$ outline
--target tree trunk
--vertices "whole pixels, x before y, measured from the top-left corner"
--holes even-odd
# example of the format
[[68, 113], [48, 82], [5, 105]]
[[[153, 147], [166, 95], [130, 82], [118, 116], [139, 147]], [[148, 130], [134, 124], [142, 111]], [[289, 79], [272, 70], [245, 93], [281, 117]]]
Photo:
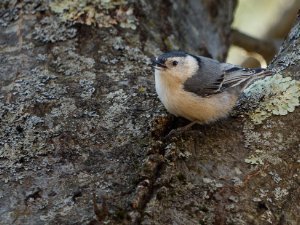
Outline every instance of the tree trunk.
[[[300, 130], [299, 108], [285, 116], [270, 116], [259, 125], [255, 125], [247, 115], [251, 107], [247, 103], [248, 98], [243, 98], [231, 117], [210, 125], [195, 127], [193, 131], [165, 138], [170, 130], [187, 122], [167, 114], [155, 95], [153, 71], [149, 66], [151, 57], [167, 49], [181, 48], [193, 53], [205, 55], [224, 61], [229, 46], [230, 28], [237, 1], [199, 0], [182, 1], [178, 0], [158, 1], [142, 0], [137, 2], [127, 1], [81, 1], [81, 5], [66, 0], [53, 2], [49, 5], [46, 1], [5, 1], [0, 4], [0, 89], [0, 224], [183, 224], [299, 224], [300, 203], [299, 182], [299, 134]], [[300, 40], [300, 23], [299, 18], [289, 36], [271, 65], [273, 70], [299, 80]]]

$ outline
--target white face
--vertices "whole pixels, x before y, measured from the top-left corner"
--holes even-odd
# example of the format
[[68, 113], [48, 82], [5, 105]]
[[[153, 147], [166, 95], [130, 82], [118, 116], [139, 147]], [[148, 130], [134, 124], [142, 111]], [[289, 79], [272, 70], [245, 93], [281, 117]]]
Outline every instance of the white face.
[[198, 64], [197, 60], [193, 57], [189, 55], [188, 55], [184, 57], [170, 57], [166, 59], [163, 65], [163, 67], [159, 66], [156, 66], [156, 70], [160, 70], [159, 71], [160, 76], [164, 77], [167, 79], [175, 79], [180, 82], [183, 82], [194, 74], [198, 69]]

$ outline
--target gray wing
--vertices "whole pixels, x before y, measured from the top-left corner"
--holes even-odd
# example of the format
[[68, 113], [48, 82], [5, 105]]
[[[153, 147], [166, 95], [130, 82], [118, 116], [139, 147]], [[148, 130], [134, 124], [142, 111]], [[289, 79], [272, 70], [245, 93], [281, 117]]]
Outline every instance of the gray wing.
[[203, 97], [222, 92], [223, 91], [229, 88], [235, 87], [246, 83], [253, 78], [253, 75], [260, 74], [265, 69], [247, 69], [237, 66], [230, 64], [225, 63], [221, 63], [215, 60], [204, 57], [198, 56], [199, 68], [198, 72], [191, 77], [187, 79], [183, 86], [185, 90], [196, 94]]

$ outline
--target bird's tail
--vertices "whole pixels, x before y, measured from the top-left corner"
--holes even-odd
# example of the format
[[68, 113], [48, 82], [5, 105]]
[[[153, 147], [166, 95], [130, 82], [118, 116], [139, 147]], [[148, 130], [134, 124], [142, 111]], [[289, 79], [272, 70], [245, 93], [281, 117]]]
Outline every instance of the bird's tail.
[[267, 69], [261, 68], [256, 68], [252, 69], [248, 69], [250, 73], [251, 70], [251, 74], [248, 80], [244, 83], [243, 88], [243, 90], [250, 86], [252, 83], [259, 79], [262, 79], [268, 76], [272, 76], [273, 74], [273, 72]]
[[266, 69], [260, 68], [250, 68], [232, 67], [232, 68], [225, 70], [223, 85], [225, 85], [229, 87], [240, 87], [243, 89], [247, 87], [254, 81], [258, 79], [264, 78], [264, 77], [272, 75], [272, 71]]
[[267, 69], [261, 68], [257, 68], [253, 69], [248, 69], [256, 72], [252, 75], [255, 77], [257, 77], [257, 79], [266, 77], [267, 76], [272, 76], [273, 74], [273, 72]]

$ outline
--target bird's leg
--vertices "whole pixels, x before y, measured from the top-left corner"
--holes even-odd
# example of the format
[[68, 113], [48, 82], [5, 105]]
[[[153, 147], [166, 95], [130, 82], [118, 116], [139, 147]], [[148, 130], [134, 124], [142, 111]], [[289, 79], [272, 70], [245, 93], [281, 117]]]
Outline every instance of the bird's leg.
[[178, 133], [176, 134], [184, 132], [188, 130], [193, 126], [198, 123], [200, 122], [196, 120], [196, 121], [191, 122], [185, 126], [174, 129], [171, 130], [166, 137], [170, 137], [172, 135]]

